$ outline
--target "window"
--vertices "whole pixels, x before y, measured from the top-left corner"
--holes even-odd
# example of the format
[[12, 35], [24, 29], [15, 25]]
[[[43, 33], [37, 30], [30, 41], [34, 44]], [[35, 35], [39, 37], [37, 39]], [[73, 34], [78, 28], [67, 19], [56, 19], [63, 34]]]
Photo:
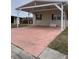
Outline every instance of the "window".
[[54, 14], [52, 14], [52, 21], [54, 18]]
[[42, 20], [42, 14], [36, 14], [36, 20]]
[[55, 20], [56, 19], [56, 15], [52, 14], [52, 20]]

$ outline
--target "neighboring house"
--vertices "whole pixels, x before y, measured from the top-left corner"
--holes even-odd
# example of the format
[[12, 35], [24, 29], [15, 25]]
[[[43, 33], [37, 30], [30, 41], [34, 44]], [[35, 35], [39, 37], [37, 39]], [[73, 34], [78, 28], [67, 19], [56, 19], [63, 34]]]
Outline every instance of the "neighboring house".
[[[23, 24], [33, 24], [33, 18], [31, 17], [25, 17], [27, 18], [23, 17], [19, 17], [20, 22], [18, 23]], [[11, 16], [11, 24], [17, 24], [17, 16]]]
[[[32, 13], [33, 15], [33, 25], [46, 26], [56, 26], [54, 27], [58, 26], [56, 27], [61, 27], [61, 30], [65, 29], [67, 27], [68, 21], [68, 1], [66, 0], [34, 0], [29, 3], [24, 5], [17, 8], [15, 9], [18, 10], [19, 10]], [[17, 22], [17, 24], [18, 24], [18, 23]]]

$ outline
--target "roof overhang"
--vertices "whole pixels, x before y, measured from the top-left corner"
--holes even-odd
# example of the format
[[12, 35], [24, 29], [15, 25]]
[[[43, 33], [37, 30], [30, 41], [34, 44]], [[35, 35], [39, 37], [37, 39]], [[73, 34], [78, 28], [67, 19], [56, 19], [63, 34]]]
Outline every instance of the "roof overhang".
[[20, 10], [27, 12], [34, 12], [39, 11], [52, 10], [56, 10], [57, 9], [55, 5], [56, 5], [56, 4], [60, 6], [61, 3], [66, 4], [68, 3], [66, 2], [52, 2], [48, 1], [50, 2], [46, 1], [40, 1], [42, 2], [38, 1], [33, 1], [29, 3], [22, 6], [18, 8], [15, 9]]

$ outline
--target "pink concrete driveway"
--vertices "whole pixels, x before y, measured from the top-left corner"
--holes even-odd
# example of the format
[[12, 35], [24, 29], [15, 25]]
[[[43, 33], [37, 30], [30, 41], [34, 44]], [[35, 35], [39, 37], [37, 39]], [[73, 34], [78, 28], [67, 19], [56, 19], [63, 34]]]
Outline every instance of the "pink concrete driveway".
[[46, 27], [27, 27], [25, 28], [20, 28], [16, 29], [18, 28], [13, 28], [12, 31], [12, 43], [22, 48], [27, 52], [28, 52], [33, 55], [37, 57], [37, 56], [41, 55], [39, 54], [43, 52], [43, 51], [50, 42], [53, 41], [60, 32], [60, 28], [56, 28]]

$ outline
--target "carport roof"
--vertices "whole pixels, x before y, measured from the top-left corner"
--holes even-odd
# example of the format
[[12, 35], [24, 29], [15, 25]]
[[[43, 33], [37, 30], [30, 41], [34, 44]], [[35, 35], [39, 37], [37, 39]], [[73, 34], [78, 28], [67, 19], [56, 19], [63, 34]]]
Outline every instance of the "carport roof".
[[69, 0], [32, 0], [35, 1], [48, 1], [59, 2], [67, 2]]
[[[33, 12], [37, 10], [43, 9], [47, 9], [48, 10], [52, 8], [56, 8], [55, 9], [57, 8], [52, 4], [56, 4], [57, 3], [58, 4], [62, 2], [60, 1], [46, 1], [42, 0], [44, 1], [39, 0], [41, 1], [35, 0], [31, 1], [31, 2], [17, 8], [15, 9], [20, 10], [29, 12]], [[64, 3], [67, 1], [62, 1]], [[52, 5], [53, 5], [53, 6], [52, 7]]]

